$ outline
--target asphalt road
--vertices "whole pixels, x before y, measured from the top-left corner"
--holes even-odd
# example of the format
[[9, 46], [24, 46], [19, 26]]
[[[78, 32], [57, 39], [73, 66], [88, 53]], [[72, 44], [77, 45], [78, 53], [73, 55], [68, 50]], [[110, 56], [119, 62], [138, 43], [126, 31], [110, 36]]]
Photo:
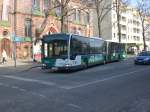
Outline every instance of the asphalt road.
[[0, 112], [150, 112], [150, 66], [146, 65], [139, 65], [137, 66], [133, 64], [133, 59], [129, 59], [124, 61], [98, 66], [84, 70], [72, 73], [52, 73], [49, 71], [44, 71], [39, 68], [34, 68], [28, 71], [22, 71], [18, 70], [17, 73], [10, 68], [5, 69], [0, 69]]

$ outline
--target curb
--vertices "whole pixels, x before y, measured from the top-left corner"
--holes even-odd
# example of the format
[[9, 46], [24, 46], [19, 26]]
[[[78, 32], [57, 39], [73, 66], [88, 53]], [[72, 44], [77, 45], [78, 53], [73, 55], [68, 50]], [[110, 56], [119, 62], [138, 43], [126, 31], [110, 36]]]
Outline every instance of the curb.
[[43, 66], [35, 66], [28, 68], [20, 72], [31, 71], [29, 70], [36, 68], [41, 67]]

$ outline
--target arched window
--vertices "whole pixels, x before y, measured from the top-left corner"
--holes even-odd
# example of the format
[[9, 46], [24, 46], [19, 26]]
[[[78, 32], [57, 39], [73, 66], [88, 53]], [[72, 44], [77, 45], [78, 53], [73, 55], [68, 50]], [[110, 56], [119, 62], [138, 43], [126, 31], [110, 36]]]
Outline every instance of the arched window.
[[34, 9], [40, 10], [40, 0], [33, 0], [33, 5]]
[[27, 37], [31, 37], [32, 35], [32, 23], [31, 19], [27, 19], [29, 18], [25, 19], [25, 28], [24, 26], [25, 30], [25, 36]]
[[47, 11], [51, 6], [51, 0], [44, 0], [44, 10]]
[[60, 7], [61, 4], [57, 1], [55, 1], [55, 8], [56, 6], [55, 10], [56, 16], [60, 17], [61, 15], [61, 5]]
[[3, 4], [2, 13], [2, 20], [8, 21], [8, 10], [9, 4], [9, 0], [3, 0]]
[[87, 11], [85, 14], [85, 21], [84, 19], [85, 23], [85, 24], [89, 24], [90, 22], [90, 15]]
[[76, 15], [76, 21], [80, 22], [81, 20], [81, 11], [79, 10], [77, 10]]

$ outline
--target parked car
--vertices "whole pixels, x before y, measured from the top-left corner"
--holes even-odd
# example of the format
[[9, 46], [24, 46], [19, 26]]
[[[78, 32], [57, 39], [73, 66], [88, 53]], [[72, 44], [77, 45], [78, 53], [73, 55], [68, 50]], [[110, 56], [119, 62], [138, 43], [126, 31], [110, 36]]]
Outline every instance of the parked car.
[[150, 64], [150, 51], [142, 51], [144, 52], [139, 53], [136, 57], [134, 61], [135, 64]]

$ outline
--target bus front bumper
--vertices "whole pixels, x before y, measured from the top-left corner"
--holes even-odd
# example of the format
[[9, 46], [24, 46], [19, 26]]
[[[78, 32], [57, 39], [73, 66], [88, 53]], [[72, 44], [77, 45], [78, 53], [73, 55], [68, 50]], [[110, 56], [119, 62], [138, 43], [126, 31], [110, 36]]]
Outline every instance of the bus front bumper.
[[67, 66], [59, 67], [53, 66], [55, 67], [50, 67], [45, 64], [43, 64], [42, 68], [45, 69], [51, 69], [53, 71], [67, 71], [76, 70], [82, 68], [80, 65], [76, 66]]
[[63, 67], [52, 67], [51, 70], [58, 71], [69, 71], [76, 70], [80, 68], [79, 66], [67, 66]]

